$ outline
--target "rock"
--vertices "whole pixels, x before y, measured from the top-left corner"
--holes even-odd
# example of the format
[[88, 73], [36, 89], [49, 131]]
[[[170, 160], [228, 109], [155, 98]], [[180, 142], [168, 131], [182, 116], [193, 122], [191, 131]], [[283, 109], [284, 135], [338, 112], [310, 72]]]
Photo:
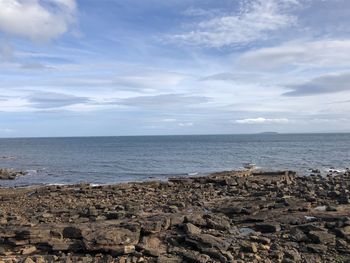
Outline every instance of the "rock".
[[188, 223], [184, 225], [184, 229], [188, 236], [189, 235], [197, 235], [201, 234], [201, 229], [190, 223]]
[[142, 242], [137, 246], [141, 249], [144, 250], [146, 254], [154, 257], [158, 257], [163, 254], [166, 254], [167, 248], [165, 244], [156, 236], [145, 236], [144, 238], [143, 236]]
[[12, 169], [1, 169], [0, 167], [0, 180], [13, 180], [20, 176], [22, 176], [26, 174], [25, 172], [21, 171], [16, 171]]
[[348, 196], [339, 196], [337, 200], [339, 204], [350, 204], [350, 201]]
[[308, 234], [309, 239], [313, 242], [317, 244], [335, 244], [335, 235], [326, 232], [320, 231], [310, 231]]
[[266, 245], [270, 244], [271, 242], [272, 241], [268, 238], [260, 236], [251, 236], [250, 238], [252, 241]]
[[159, 256], [157, 260], [157, 263], [179, 263], [183, 262], [183, 259], [180, 257], [179, 257], [172, 255], [169, 255], [165, 256]]
[[304, 242], [308, 241], [308, 238], [306, 234], [298, 228], [296, 227], [295, 227], [290, 230], [290, 239], [293, 241], [300, 242]]
[[230, 243], [225, 240], [225, 239], [213, 236], [214, 235], [206, 234], [201, 234], [197, 235], [191, 235], [185, 240], [188, 242], [194, 245], [200, 249], [201, 250], [208, 248], [216, 248], [222, 251], [226, 251], [229, 247]]
[[278, 232], [282, 229], [281, 228], [280, 224], [274, 223], [258, 223], [260, 224], [255, 224], [254, 229], [263, 233], [273, 233]]
[[37, 251], [37, 248], [34, 246], [28, 246], [30, 247], [26, 247], [21, 250], [21, 254], [24, 255], [28, 255], [32, 254]]
[[241, 250], [244, 252], [249, 253], [257, 253], [258, 250], [256, 245], [255, 243], [244, 241], [246, 242], [242, 242], [241, 246]]
[[171, 224], [170, 217], [160, 216], [156, 216], [154, 217], [148, 218], [146, 221], [142, 222], [142, 232], [146, 233], [147, 234], [153, 234], [158, 233], [169, 228]]
[[297, 250], [293, 249], [289, 249], [291, 250], [286, 250], [284, 254], [284, 258], [287, 259], [291, 260], [291, 262], [300, 262], [302, 259], [300, 254]]
[[22, 262], [25, 263], [35, 263], [32, 259], [28, 257], [29, 258], [27, 258]]
[[203, 263], [206, 263], [210, 261], [210, 257], [207, 255], [201, 254], [197, 252], [191, 251], [183, 251], [182, 250], [181, 255], [186, 261], [182, 261], [185, 262]]
[[76, 239], [81, 239], [82, 237], [82, 233], [81, 229], [78, 228], [73, 226], [68, 226], [70, 227], [65, 227], [62, 234], [63, 236], [63, 238]]
[[174, 214], [170, 215], [170, 222], [171, 226], [176, 226], [180, 225], [184, 222], [185, 218], [186, 217], [182, 214]]
[[82, 232], [83, 240], [86, 250], [91, 252], [96, 251], [103, 251], [115, 254], [123, 254], [126, 246], [135, 245], [138, 243], [140, 235], [140, 229], [134, 229], [132, 230], [115, 226], [102, 225], [98, 225], [91, 229], [84, 229]]
[[147, 263], [208, 262], [256, 263], [289, 262], [331, 262], [348, 253], [350, 246], [350, 206], [346, 203], [339, 205], [342, 199], [350, 197], [350, 169], [345, 173], [323, 177], [318, 176], [304, 177], [290, 177], [288, 173], [257, 174], [229, 172], [169, 182], [132, 183], [94, 187], [86, 184], [70, 186], [46, 186], [34, 188], [0, 189], [0, 259], [5, 258], [13, 263], [23, 262], [27, 253], [35, 263], [56, 262], [77, 262], [81, 263], [104, 262]]
[[106, 219], [110, 220], [121, 219], [125, 218], [126, 214], [125, 211], [118, 211], [114, 212], [109, 212], [105, 215], [106, 217]]
[[193, 224], [197, 226], [206, 226], [207, 223], [205, 219], [203, 218], [203, 214], [199, 213], [193, 213], [189, 215], [186, 215], [185, 218], [185, 222], [188, 222]]
[[315, 244], [308, 244], [307, 247], [308, 251], [310, 251], [312, 253], [322, 254], [326, 253], [327, 249], [327, 246], [323, 245]]
[[210, 228], [220, 230], [226, 230], [230, 229], [230, 222], [228, 218], [226, 216], [222, 215], [207, 215], [204, 217], [207, 223], [207, 227]]

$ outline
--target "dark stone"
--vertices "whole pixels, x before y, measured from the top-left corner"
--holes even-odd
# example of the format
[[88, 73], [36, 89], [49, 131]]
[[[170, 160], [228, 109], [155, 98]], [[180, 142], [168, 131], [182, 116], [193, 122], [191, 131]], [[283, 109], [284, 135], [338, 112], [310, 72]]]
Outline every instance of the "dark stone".
[[278, 232], [282, 229], [281, 228], [280, 224], [276, 223], [260, 223], [255, 225], [254, 227], [256, 231], [259, 231], [263, 233], [273, 233]]
[[256, 246], [255, 243], [250, 242], [246, 241], [244, 241], [243, 243], [242, 241], [241, 247], [241, 251], [248, 253], [257, 253], [257, 251], [258, 251]]

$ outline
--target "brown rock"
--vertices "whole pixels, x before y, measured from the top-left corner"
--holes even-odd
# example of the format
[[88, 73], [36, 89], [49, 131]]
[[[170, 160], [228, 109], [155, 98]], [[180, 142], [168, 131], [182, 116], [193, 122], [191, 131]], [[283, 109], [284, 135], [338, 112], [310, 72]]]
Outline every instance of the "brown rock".
[[310, 231], [308, 234], [309, 239], [313, 242], [317, 244], [335, 244], [335, 235], [322, 231]]
[[201, 234], [202, 230], [201, 232], [201, 229], [190, 223], [188, 223], [184, 225], [184, 229], [187, 234], [190, 235], [197, 235]]

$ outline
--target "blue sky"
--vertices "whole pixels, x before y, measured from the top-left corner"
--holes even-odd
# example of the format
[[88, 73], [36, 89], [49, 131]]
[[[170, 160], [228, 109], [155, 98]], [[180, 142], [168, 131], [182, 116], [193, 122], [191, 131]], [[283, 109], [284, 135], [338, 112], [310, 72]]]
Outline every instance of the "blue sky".
[[343, 0], [123, 0], [0, 0], [0, 137], [120, 135], [183, 134], [250, 133], [269, 131], [288, 132], [350, 132], [350, 1]]

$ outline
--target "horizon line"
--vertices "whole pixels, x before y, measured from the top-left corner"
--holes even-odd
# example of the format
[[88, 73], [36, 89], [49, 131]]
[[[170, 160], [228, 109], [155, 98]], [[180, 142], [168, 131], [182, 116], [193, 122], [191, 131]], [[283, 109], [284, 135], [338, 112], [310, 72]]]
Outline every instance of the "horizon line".
[[163, 137], [186, 136], [225, 136], [236, 135], [301, 135], [306, 134], [304, 135], [311, 134], [309, 135], [316, 134], [350, 134], [350, 131], [333, 131], [331, 132], [268, 132], [246, 133], [228, 133], [196, 134], [158, 134], [136, 135], [83, 135], [61, 136], [29, 136], [7, 137], [0, 137], [0, 139], [49, 139], [70, 138], [103, 138], [126, 137]]

